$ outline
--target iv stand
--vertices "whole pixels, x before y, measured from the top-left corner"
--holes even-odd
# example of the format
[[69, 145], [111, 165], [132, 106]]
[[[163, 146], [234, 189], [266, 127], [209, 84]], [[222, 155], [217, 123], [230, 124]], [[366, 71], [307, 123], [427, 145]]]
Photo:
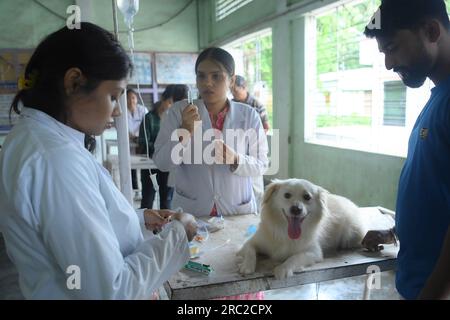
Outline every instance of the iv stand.
[[[120, 189], [122, 193], [132, 206], [133, 204], [133, 198], [131, 178], [131, 170], [130, 151], [128, 133], [128, 120], [127, 96], [126, 92], [120, 97], [119, 101], [121, 110], [121, 116], [114, 118], [115, 126], [117, 131], [118, 149], [118, 158], [120, 178]], [[112, 0], [113, 17], [114, 27], [114, 34], [116, 39], [119, 40], [119, 36], [116, 1]]]

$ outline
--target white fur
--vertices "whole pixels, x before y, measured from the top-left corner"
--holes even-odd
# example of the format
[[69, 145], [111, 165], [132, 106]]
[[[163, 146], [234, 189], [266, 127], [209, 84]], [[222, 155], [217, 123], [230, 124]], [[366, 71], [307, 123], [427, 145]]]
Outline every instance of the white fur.
[[[274, 274], [277, 279], [282, 279], [293, 275], [294, 271], [300, 271], [305, 267], [323, 260], [323, 253], [330, 250], [360, 247], [362, 239], [365, 233], [363, 222], [359, 214], [358, 207], [351, 201], [343, 197], [331, 194], [324, 189], [306, 180], [298, 179], [291, 179], [287, 180], [276, 180], [267, 187], [264, 195], [260, 225], [254, 235], [244, 245], [238, 253], [243, 259], [238, 271], [242, 274], [251, 274], [255, 272], [258, 254], [263, 254], [276, 261], [281, 262], [274, 270]], [[288, 235], [288, 224], [287, 215], [293, 214], [289, 211], [292, 206], [296, 206], [302, 210], [300, 216], [304, 218], [301, 228], [301, 236], [297, 239], [291, 239]], [[304, 198], [305, 193], [311, 196], [310, 201]], [[292, 196], [288, 199], [284, 196], [288, 193]]]

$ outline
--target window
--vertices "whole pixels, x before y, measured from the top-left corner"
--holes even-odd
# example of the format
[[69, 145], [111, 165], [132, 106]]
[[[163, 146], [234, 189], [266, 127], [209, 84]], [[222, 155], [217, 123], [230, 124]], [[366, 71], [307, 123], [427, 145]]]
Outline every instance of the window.
[[273, 126], [273, 106], [272, 87], [272, 33], [270, 29], [248, 35], [231, 43], [224, 46], [224, 49], [231, 53], [236, 63], [236, 74], [243, 76], [246, 80], [249, 91], [253, 96], [263, 104], [266, 109], [268, 116], [271, 130]]
[[215, 4], [216, 4], [215, 8], [216, 16], [216, 21], [219, 21], [223, 19], [227, 16], [236, 11], [240, 8], [244, 6], [253, 1], [254, 0], [216, 0]]
[[406, 86], [400, 81], [390, 81], [384, 83], [384, 108], [383, 125], [399, 126], [403, 127], [405, 126], [406, 108]]
[[384, 54], [379, 53], [375, 39], [367, 39], [363, 33], [364, 28], [379, 5], [380, 0], [360, 0], [342, 2], [312, 13], [307, 19], [306, 34], [307, 77], [305, 119], [305, 138], [306, 142], [377, 153], [387, 154], [405, 157], [407, 152], [408, 138], [416, 119], [429, 97], [433, 84], [428, 80], [420, 89], [411, 89], [404, 86], [397, 74], [385, 68]]
[[3, 140], [3, 135], [7, 135], [19, 118], [19, 116], [13, 112], [11, 114], [11, 120], [9, 112], [10, 107], [17, 92], [18, 80], [20, 75], [24, 73], [25, 68], [32, 54], [32, 50], [24, 49], [0, 49], [0, 139]]

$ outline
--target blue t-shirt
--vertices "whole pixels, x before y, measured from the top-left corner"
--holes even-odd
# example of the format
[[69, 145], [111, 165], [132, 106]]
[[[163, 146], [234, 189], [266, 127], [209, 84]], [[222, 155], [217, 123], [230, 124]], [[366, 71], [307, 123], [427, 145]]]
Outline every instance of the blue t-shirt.
[[412, 131], [409, 141], [407, 158], [401, 173], [398, 190], [396, 214], [396, 229], [400, 242], [400, 249], [397, 261], [396, 287], [399, 292], [406, 299], [416, 299], [433, 270], [441, 251], [445, 236], [450, 223], [450, 78], [449, 78], [432, 89], [431, 97], [419, 116]]

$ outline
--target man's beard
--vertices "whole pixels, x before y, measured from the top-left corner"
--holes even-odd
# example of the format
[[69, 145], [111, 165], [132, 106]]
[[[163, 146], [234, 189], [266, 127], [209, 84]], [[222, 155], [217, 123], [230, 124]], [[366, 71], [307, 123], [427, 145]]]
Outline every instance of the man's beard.
[[420, 59], [413, 64], [412, 67], [400, 67], [394, 68], [394, 72], [398, 73], [398, 74], [405, 85], [412, 88], [418, 88], [422, 86], [429, 75], [432, 68], [433, 63], [431, 58], [424, 53], [421, 59]]
[[418, 88], [422, 86], [427, 78], [427, 76], [422, 74], [415, 74], [408, 71], [407, 70], [407, 74], [403, 73], [406, 71], [400, 72], [402, 71], [397, 71], [398, 74], [405, 85], [411, 88]]

